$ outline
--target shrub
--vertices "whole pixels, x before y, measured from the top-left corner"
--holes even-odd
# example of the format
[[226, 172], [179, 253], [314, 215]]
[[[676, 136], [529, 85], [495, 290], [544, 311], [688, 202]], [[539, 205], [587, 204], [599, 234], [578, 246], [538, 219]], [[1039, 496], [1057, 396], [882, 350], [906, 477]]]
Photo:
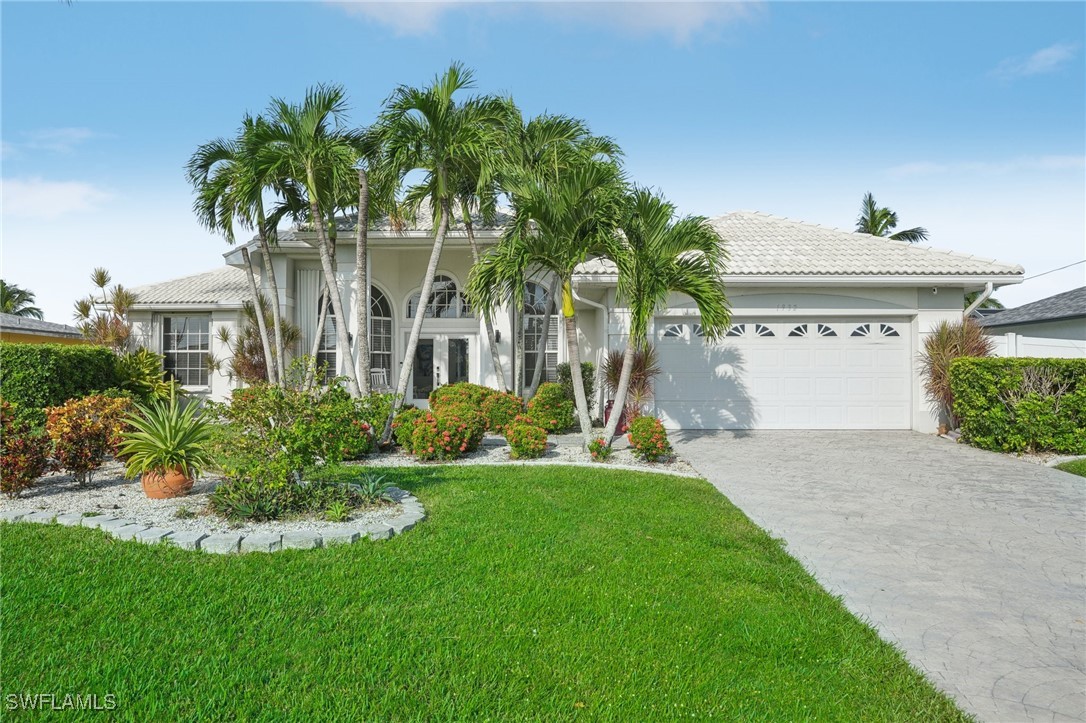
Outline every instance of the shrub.
[[[657, 351], [650, 343], [634, 350], [626, 401], [626, 422], [640, 415], [645, 404], [652, 399], [654, 378], [661, 373]], [[617, 391], [625, 358], [623, 350], [610, 350], [604, 360], [603, 369], [604, 386], [609, 396], [613, 396]]]
[[25, 419], [18, 418], [12, 405], [6, 401], [0, 401], [0, 491], [12, 498], [16, 497], [24, 490], [31, 488], [39, 477], [49, 470], [49, 456], [52, 446], [49, 438], [46, 434], [35, 431]]
[[328, 511], [335, 510], [339, 521], [348, 518], [351, 510], [362, 505], [371, 504], [379, 500], [372, 499], [357, 485], [347, 483], [318, 481], [294, 483], [285, 485], [266, 484], [253, 480], [232, 480], [218, 486], [210, 496], [209, 505], [214, 512], [229, 519], [257, 521], [279, 519], [289, 515], [316, 514], [328, 518]]
[[466, 406], [449, 406], [437, 412], [430, 411], [416, 421], [411, 439], [413, 454], [423, 460], [434, 460], [455, 459], [470, 451], [477, 449], [485, 432], [485, 420], [480, 413]]
[[528, 404], [527, 410], [531, 418], [547, 431], [552, 433], [561, 432], [573, 426], [574, 422], [574, 403], [567, 398], [561, 385], [554, 383], [544, 383], [539, 388], [536, 394]]
[[941, 418], [955, 426], [954, 399], [950, 379], [950, 368], [953, 360], [964, 357], [990, 357], [994, 348], [994, 341], [976, 321], [968, 318], [956, 323], [942, 322], [924, 339], [924, 349], [919, 356], [926, 395], [935, 406]]
[[667, 433], [659, 419], [648, 416], [641, 416], [631, 422], [628, 437], [633, 454], [640, 459], [650, 462], [665, 461], [671, 457], [672, 449], [667, 437]]
[[356, 460], [374, 451], [376, 444], [372, 419], [375, 406], [379, 407], [381, 403], [373, 404], [367, 399], [353, 399], [342, 387], [335, 386], [330, 388], [321, 398], [316, 407], [315, 423], [317, 438], [327, 440], [326, 444], [336, 446], [336, 450], [327, 455], [337, 460]]
[[963, 441], [980, 448], [1008, 452], [1030, 452], [1049, 451], [1067, 454], [1086, 454], [1086, 359], [962, 358], [950, 363], [950, 390], [954, 400], [954, 414], [959, 419]]
[[512, 424], [505, 430], [505, 436], [510, 448], [510, 457], [514, 459], [526, 459], [539, 458], [545, 453], [547, 442], [547, 431], [542, 427], [526, 424]]
[[181, 392], [179, 384], [174, 380], [167, 380], [163, 368], [163, 357], [146, 349], [141, 349], [135, 352], [121, 355], [116, 360], [119, 387], [129, 392], [141, 403], [146, 405], [156, 402], [164, 402]]
[[492, 431], [499, 432], [523, 411], [523, 402], [521, 398], [509, 393], [495, 391], [484, 400], [481, 410], [486, 420], [487, 429]]
[[412, 450], [412, 437], [415, 425], [418, 420], [425, 416], [425, 411], [414, 407], [408, 407], [400, 409], [392, 424], [394, 438], [397, 445], [410, 454]]
[[453, 405], [467, 405], [480, 410], [486, 399], [497, 391], [491, 388], [466, 382], [460, 382], [438, 387], [431, 392], [429, 399], [430, 410], [437, 411], [446, 406]]
[[125, 419], [130, 409], [131, 402], [127, 399], [102, 395], [91, 395], [80, 399], [73, 399], [63, 405], [46, 409], [46, 430], [54, 445], [54, 455], [59, 466], [71, 474], [80, 485], [90, 482], [94, 472], [102, 466], [107, 456], [118, 453], [127, 426]]
[[122, 385], [123, 381], [118, 373], [116, 356], [109, 348], [86, 345], [28, 344], [0, 342], [0, 397], [21, 407], [39, 409], [61, 405], [69, 400], [83, 397]]
[[[595, 396], [595, 365], [591, 362], [585, 361], [581, 362], [582, 384], [590, 410]], [[569, 362], [564, 362], [556, 366], [557, 383], [562, 387], [565, 398], [572, 402], [575, 402], [571, 369]]]
[[607, 444], [603, 438], [598, 438], [591, 441], [588, 448], [593, 461], [603, 462], [609, 459], [613, 455], [613, 450], [611, 446]]

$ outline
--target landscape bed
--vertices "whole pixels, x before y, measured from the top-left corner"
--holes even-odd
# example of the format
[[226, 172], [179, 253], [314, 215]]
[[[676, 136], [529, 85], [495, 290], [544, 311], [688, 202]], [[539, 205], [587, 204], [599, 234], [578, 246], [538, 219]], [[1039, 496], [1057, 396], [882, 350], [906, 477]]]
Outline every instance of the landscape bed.
[[193, 555], [177, 549], [116, 541], [95, 530], [42, 525], [0, 524], [4, 557], [0, 642], [4, 694], [46, 691], [115, 694], [115, 718], [139, 720], [295, 717], [302, 719], [549, 719], [579, 716], [620, 720], [717, 717], [770, 719], [963, 720], [960, 710], [822, 588], [770, 538], [703, 480], [614, 470], [556, 467], [441, 466], [386, 470], [396, 485], [420, 497], [430, 516], [411, 535], [378, 544], [234, 557]]

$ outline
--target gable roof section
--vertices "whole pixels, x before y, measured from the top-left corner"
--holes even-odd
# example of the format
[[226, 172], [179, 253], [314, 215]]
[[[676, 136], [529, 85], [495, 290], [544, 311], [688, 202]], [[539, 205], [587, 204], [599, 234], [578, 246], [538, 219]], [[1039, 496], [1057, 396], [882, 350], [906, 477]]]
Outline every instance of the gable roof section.
[[[725, 275], [738, 277], [819, 276], [1014, 276], [1023, 274], [1022, 267], [980, 257], [802, 222], [758, 212], [738, 211], [708, 220], [724, 240], [729, 256]], [[615, 266], [603, 260], [586, 263], [579, 272], [591, 275], [615, 274]]]
[[0, 329], [10, 332], [18, 332], [28, 334], [59, 337], [78, 338], [82, 337], [80, 330], [73, 326], [5, 313], [0, 313]]
[[1086, 286], [1084, 286], [1011, 309], [1002, 311], [986, 316], [979, 320], [980, 325], [990, 327], [1078, 318], [1086, 318]]
[[130, 289], [136, 296], [136, 306], [163, 304], [186, 305], [184, 304], [239, 306], [249, 297], [249, 289], [245, 271], [232, 267], [226, 266], [211, 271]]

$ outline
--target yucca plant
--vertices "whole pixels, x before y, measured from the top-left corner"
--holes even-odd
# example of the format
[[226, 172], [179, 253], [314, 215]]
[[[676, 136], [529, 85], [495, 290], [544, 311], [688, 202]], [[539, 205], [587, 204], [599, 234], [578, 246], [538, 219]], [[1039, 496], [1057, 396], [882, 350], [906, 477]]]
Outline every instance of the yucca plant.
[[961, 357], [990, 357], [994, 349], [994, 340], [985, 333], [984, 329], [971, 318], [966, 318], [959, 322], [942, 322], [924, 339], [924, 349], [919, 356], [926, 395], [940, 413], [941, 418], [948, 421], [952, 427], [957, 427], [957, 420], [953, 412], [953, 395], [951, 389], [949, 369], [952, 361]]
[[[653, 345], [647, 343], [634, 350], [628, 392], [630, 404], [643, 404], [652, 398], [652, 380], [661, 373], [657, 351]], [[624, 352], [620, 350], [609, 350], [604, 362], [602, 372], [605, 387], [609, 395], [614, 395], [619, 385], [624, 361]]]
[[125, 433], [119, 453], [126, 458], [126, 478], [133, 478], [137, 475], [149, 472], [159, 474], [169, 470], [178, 470], [187, 478], [194, 478], [212, 461], [207, 447], [211, 436], [211, 426], [198, 412], [197, 405], [191, 403], [182, 408], [175, 393], [167, 402], [157, 402], [147, 405], [136, 405], [138, 411], [128, 416], [126, 421], [133, 431]]

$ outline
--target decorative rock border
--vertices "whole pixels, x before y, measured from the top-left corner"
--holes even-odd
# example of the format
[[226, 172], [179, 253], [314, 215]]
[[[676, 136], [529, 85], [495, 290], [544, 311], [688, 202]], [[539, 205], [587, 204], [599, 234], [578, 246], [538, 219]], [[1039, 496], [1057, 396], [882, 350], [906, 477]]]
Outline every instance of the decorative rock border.
[[85, 516], [81, 513], [58, 514], [53, 512], [8, 510], [0, 512], [0, 522], [22, 522], [96, 528], [119, 539], [135, 541], [146, 544], [167, 543], [186, 550], [197, 550], [218, 554], [234, 554], [256, 552], [272, 553], [285, 549], [309, 549], [354, 543], [362, 539], [386, 540], [412, 529], [426, 518], [425, 510], [416, 497], [401, 489], [393, 487], [388, 490], [390, 495], [402, 508], [400, 514], [386, 523], [363, 524], [356, 530], [336, 529], [321, 531], [317, 522], [313, 531], [290, 531], [283, 533], [255, 533], [244, 536], [234, 533], [211, 534], [198, 531], [180, 531], [143, 524], [131, 519], [111, 517], [107, 515]]

